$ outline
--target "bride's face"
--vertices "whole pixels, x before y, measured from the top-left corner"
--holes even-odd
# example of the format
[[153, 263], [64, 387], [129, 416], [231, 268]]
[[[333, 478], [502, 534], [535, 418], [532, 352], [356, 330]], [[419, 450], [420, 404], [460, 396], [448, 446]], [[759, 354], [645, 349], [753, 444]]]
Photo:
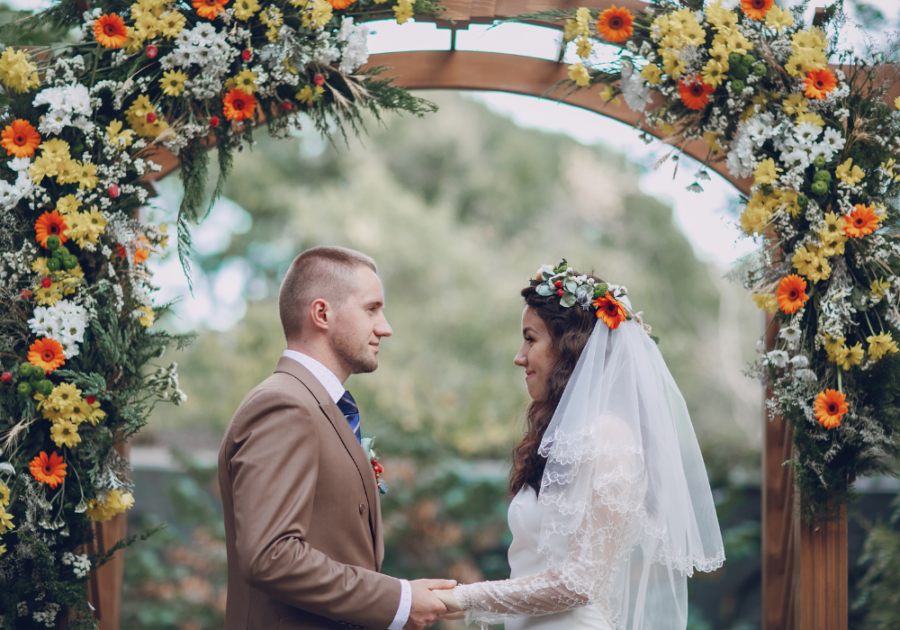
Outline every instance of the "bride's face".
[[515, 358], [514, 364], [525, 369], [525, 379], [529, 395], [535, 401], [539, 402], [547, 399], [548, 393], [548, 381], [549, 375], [556, 361], [556, 355], [551, 336], [544, 322], [530, 306], [526, 306], [522, 318], [522, 332], [524, 340], [521, 348]]

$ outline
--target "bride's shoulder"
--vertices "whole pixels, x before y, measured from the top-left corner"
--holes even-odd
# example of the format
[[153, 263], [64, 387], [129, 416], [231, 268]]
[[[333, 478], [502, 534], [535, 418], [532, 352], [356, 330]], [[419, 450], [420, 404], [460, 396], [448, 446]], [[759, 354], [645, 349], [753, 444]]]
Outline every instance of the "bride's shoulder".
[[607, 412], [602, 412], [599, 417], [597, 430], [595, 434], [598, 441], [606, 447], [629, 450], [635, 450], [640, 445], [639, 427], [633, 426], [618, 414]]

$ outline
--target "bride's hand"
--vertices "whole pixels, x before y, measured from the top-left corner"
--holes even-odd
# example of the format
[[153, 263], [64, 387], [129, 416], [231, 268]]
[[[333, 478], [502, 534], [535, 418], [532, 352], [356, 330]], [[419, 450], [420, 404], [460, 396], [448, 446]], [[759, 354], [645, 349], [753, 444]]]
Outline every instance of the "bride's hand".
[[[458, 601], [454, 594], [452, 589], [444, 589], [440, 590], [433, 590], [432, 592], [447, 608], [449, 614], [460, 613], [461, 609]], [[446, 614], [443, 618], [447, 618]]]

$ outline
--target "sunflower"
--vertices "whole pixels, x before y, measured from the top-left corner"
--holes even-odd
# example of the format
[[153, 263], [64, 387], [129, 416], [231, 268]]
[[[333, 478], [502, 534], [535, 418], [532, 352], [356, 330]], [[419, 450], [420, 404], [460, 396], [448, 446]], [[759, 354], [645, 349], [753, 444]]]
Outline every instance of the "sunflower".
[[846, 221], [845, 232], [848, 237], [855, 238], [871, 234], [879, 227], [880, 220], [874, 210], [874, 207], [861, 204], [856, 204], [852, 213], [844, 217]]
[[197, 11], [199, 17], [207, 19], [214, 19], [220, 12], [224, 11], [224, 7], [228, 2], [230, 0], [193, 0], [192, 5]]
[[779, 308], [785, 313], [792, 314], [798, 311], [805, 303], [809, 298], [805, 291], [807, 282], [795, 274], [791, 274], [782, 279], [776, 293]]
[[600, 35], [610, 42], [616, 43], [624, 41], [633, 34], [633, 17], [627, 8], [617, 8], [614, 4], [600, 14], [596, 27]]
[[606, 294], [593, 301], [593, 306], [598, 307], [597, 318], [602, 320], [610, 329], [615, 330], [621, 323], [627, 319], [627, 316], [623, 305], [618, 301]]
[[62, 346], [58, 341], [48, 338], [42, 338], [34, 342], [29, 348], [28, 359], [32, 365], [42, 368], [46, 374], [50, 373], [64, 364], [65, 360]]
[[253, 116], [256, 104], [256, 100], [254, 96], [239, 89], [233, 89], [224, 97], [224, 114], [226, 119], [240, 122]]
[[821, 425], [828, 429], [835, 428], [840, 424], [842, 417], [848, 410], [848, 406], [844, 395], [840, 392], [836, 390], [827, 390], [818, 394], [814, 403], [815, 416], [819, 423]]
[[95, 21], [93, 29], [96, 41], [106, 48], [120, 48], [124, 45], [128, 38], [128, 32], [123, 19], [115, 13], [102, 16]]
[[714, 92], [715, 88], [705, 83], [700, 75], [692, 75], [679, 81], [679, 89], [682, 102], [689, 108], [693, 110], [702, 110], [709, 102], [708, 95]]
[[65, 243], [69, 238], [64, 234], [68, 227], [63, 217], [55, 210], [51, 212], [44, 212], [37, 220], [35, 224], [36, 236], [37, 239], [43, 247], [47, 247], [46, 242], [50, 236], [57, 236], [61, 244]]
[[73, 423], [67, 420], [61, 420], [52, 424], [51, 431], [51, 440], [59, 447], [66, 446], [71, 449], [81, 442], [81, 436], [79, 435], [77, 426]]
[[45, 483], [53, 489], [63, 482], [66, 472], [67, 465], [59, 454], [53, 453], [49, 456], [43, 451], [30, 462], [30, 471], [34, 478], [40, 483]]
[[836, 78], [828, 68], [818, 70], [813, 70], [807, 73], [806, 79], [804, 81], [804, 93], [806, 97], [821, 100], [836, 87], [837, 82]]
[[10, 124], [6, 126], [2, 132], [2, 141], [0, 145], [7, 150], [8, 156], [13, 155], [17, 158], [24, 158], [33, 156], [41, 141], [40, 137], [36, 130], [28, 121], [17, 119]]
[[760, 21], [765, 19], [767, 12], [774, 6], [774, 0], [742, 0], [741, 6], [745, 14], [749, 17], [754, 20]]
[[355, 0], [328, 0], [329, 4], [336, 10], [340, 10], [345, 9], [355, 2]]

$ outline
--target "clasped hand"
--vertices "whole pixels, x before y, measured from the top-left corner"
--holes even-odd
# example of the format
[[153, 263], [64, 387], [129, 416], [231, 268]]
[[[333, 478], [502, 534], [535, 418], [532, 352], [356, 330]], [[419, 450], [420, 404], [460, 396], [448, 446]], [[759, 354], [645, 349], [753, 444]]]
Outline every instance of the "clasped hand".
[[459, 619], [463, 616], [457, 600], [452, 590], [456, 585], [456, 580], [421, 579], [410, 582], [412, 598], [411, 608], [408, 620], [403, 630], [422, 630], [439, 619]]

